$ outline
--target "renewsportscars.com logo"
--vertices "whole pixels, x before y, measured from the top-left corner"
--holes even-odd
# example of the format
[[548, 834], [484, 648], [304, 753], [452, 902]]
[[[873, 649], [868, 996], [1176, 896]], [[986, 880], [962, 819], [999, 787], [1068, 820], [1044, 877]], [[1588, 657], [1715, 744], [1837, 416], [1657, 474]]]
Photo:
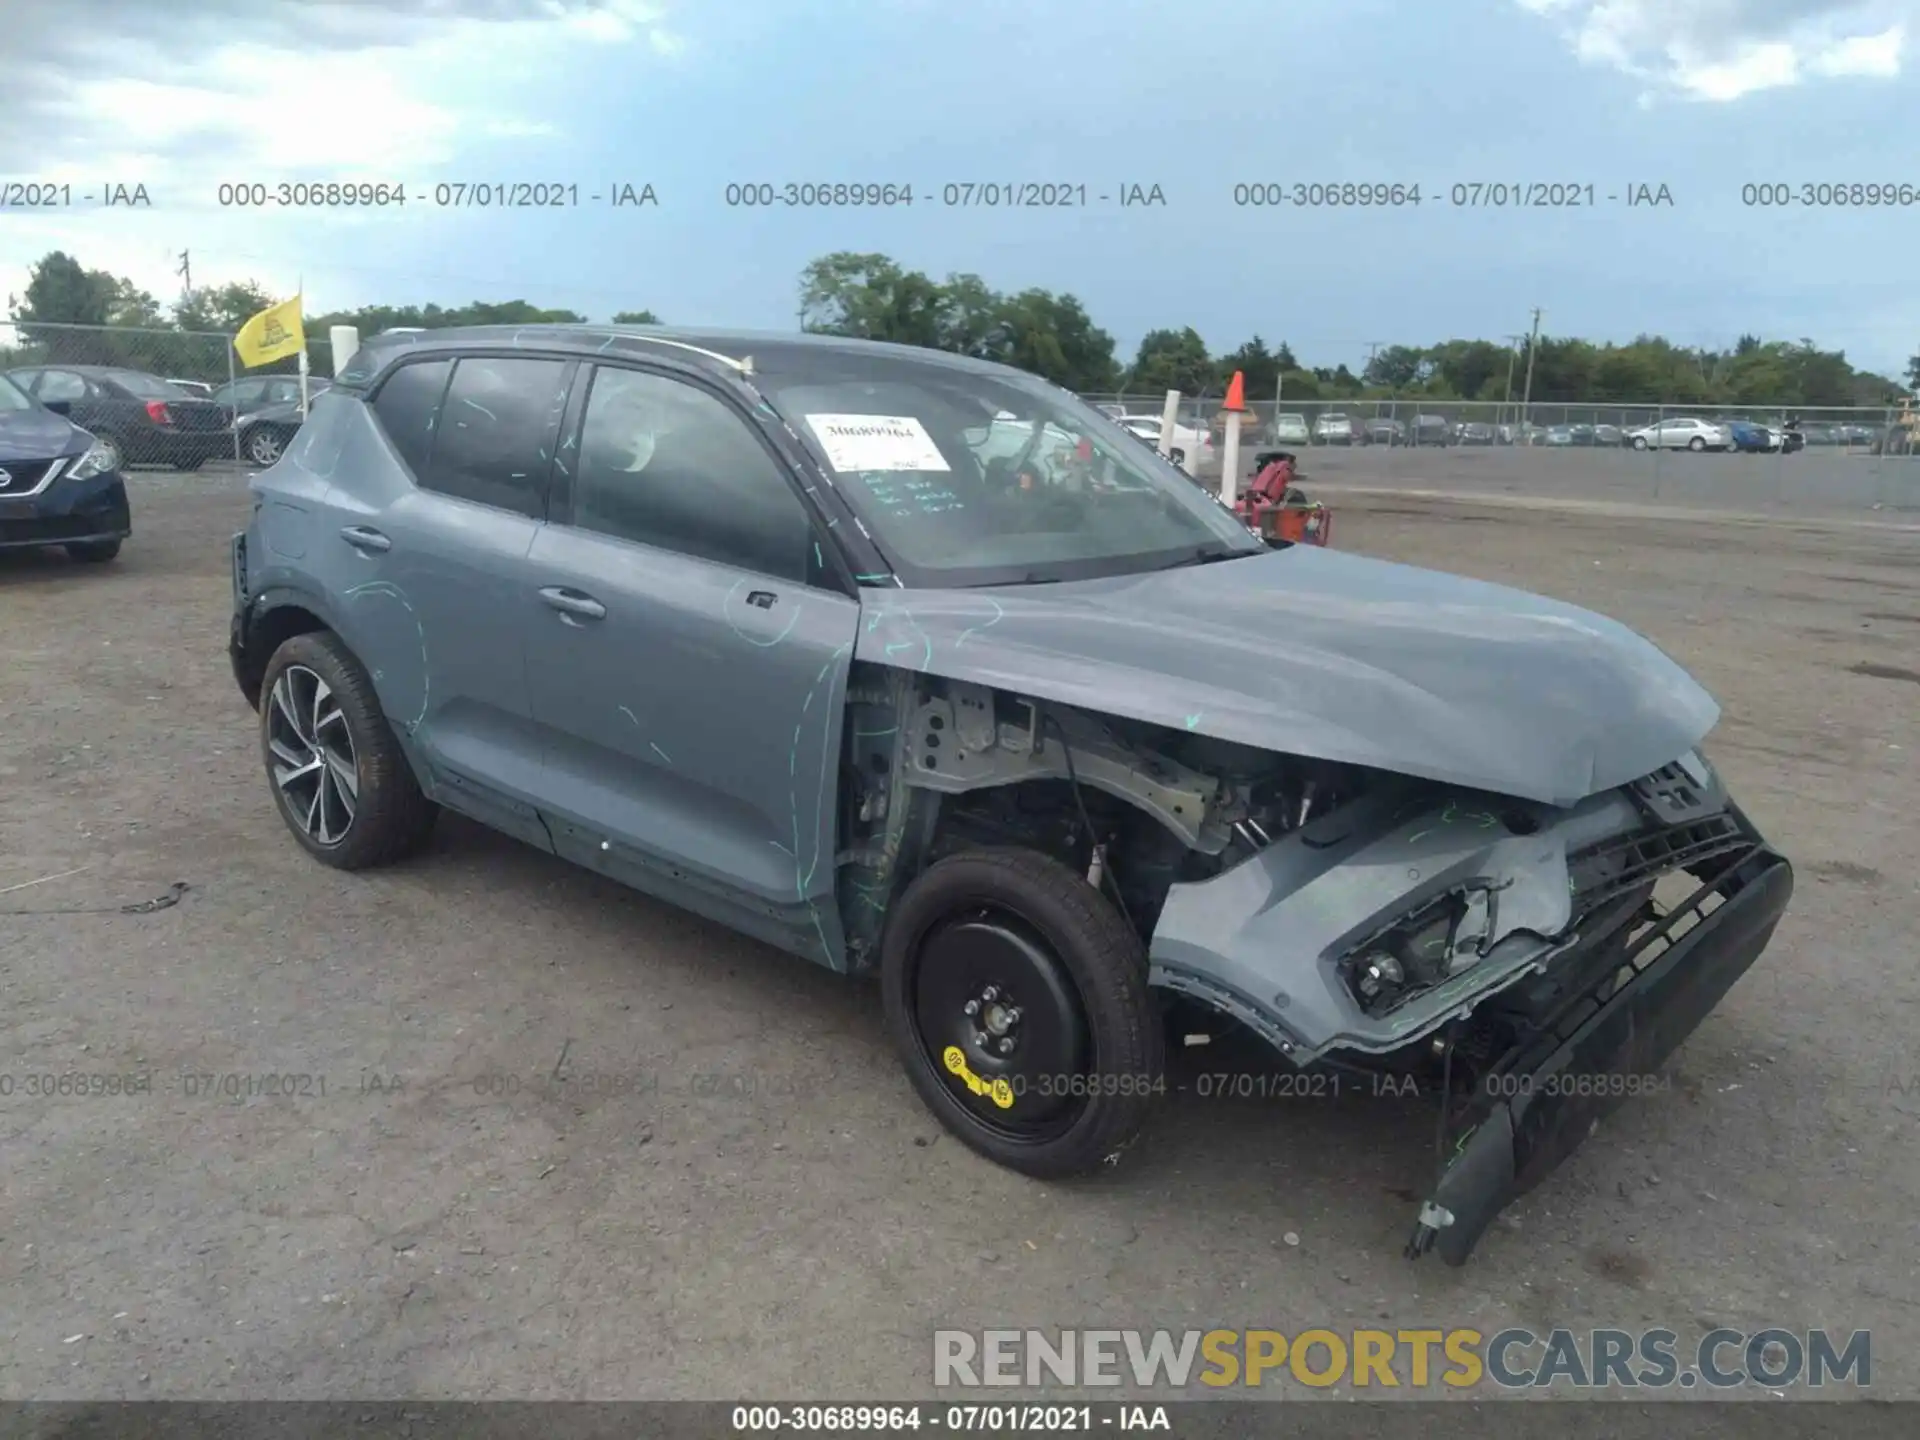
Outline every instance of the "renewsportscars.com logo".
[[1401, 1388], [1496, 1386], [1502, 1388], [1730, 1389], [1749, 1384], [1773, 1388], [1871, 1385], [1871, 1332], [1713, 1329], [1687, 1345], [1674, 1330], [1558, 1329], [1542, 1334], [1518, 1327], [1487, 1335], [1470, 1328], [1310, 1330], [941, 1330], [934, 1333], [935, 1387], [1133, 1386], [1137, 1389], [1250, 1388], [1294, 1382], [1311, 1387]]

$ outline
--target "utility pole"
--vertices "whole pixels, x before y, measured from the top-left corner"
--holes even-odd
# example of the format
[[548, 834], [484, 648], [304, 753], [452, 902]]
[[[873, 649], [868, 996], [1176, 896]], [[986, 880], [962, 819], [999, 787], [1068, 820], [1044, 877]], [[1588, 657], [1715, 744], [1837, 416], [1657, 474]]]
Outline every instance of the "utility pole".
[[1523, 396], [1522, 427], [1530, 426], [1530, 399], [1542, 312], [1539, 307], [1534, 307], [1532, 314], [1533, 321], [1531, 333], [1528, 343], [1528, 354]]
[[1519, 342], [1527, 337], [1522, 334], [1508, 334], [1502, 337], [1508, 341], [1509, 357], [1504, 394], [1499, 417], [1497, 423], [1505, 423], [1511, 400], [1512, 383]]
[[184, 294], [190, 298], [192, 293], [190, 251], [184, 249], [179, 256], [180, 266], [176, 273], [182, 277]]

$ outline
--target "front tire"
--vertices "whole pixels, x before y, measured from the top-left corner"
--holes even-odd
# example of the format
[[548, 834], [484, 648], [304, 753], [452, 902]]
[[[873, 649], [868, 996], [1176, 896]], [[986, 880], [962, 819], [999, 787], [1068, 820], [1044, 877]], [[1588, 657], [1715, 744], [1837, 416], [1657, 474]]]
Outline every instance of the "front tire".
[[293, 636], [277, 649], [266, 666], [261, 690], [260, 731], [263, 760], [282, 820], [311, 857], [339, 870], [358, 870], [386, 865], [419, 851], [429, 840], [438, 811], [421, 791], [364, 668], [336, 635], [322, 631]]
[[1163, 1026], [1147, 984], [1148, 965], [1140, 939], [1125, 919], [1081, 875], [1037, 851], [1000, 849], [966, 851], [941, 860], [909, 883], [889, 916], [881, 954], [883, 1005], [891, 1036], [916, 1091], [941, 1122], [969, 1147], [997, 1163], [1038, 1178], [1061, 1178], [1115, 1163], [1138, 1135], [1155, 1096], [1165, 1091]]
[[1702, 437], [1698, 436], [1694, 436], [1688, 443], [1688, 448], [1697, 453], [1706, 450], [1706, 443]]

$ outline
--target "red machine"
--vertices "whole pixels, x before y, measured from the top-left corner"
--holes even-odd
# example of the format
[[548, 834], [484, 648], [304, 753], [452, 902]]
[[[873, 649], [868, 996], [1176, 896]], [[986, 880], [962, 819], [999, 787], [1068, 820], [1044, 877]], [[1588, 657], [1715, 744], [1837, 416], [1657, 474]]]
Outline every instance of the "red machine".
[[1256, 455], [1256, 475], [1234, 504], [1235, 513], [1257, 534], [1266, 540], [1326, 546], [1331, 536], [1331, 516], [1324, 505], [1309, 500], [1295, 487], [1296, 457], [1289, 452], [1273, 451]]

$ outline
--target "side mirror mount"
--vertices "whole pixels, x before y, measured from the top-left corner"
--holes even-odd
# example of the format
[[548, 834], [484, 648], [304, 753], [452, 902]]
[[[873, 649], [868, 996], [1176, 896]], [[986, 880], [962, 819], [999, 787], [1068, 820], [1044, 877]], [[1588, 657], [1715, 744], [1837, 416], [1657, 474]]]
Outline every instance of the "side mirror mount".
[[48, 410], [64, 417], [70, 417], [71, 411], [71, 402], [66, 400], [45, 400], [40, 403]]

